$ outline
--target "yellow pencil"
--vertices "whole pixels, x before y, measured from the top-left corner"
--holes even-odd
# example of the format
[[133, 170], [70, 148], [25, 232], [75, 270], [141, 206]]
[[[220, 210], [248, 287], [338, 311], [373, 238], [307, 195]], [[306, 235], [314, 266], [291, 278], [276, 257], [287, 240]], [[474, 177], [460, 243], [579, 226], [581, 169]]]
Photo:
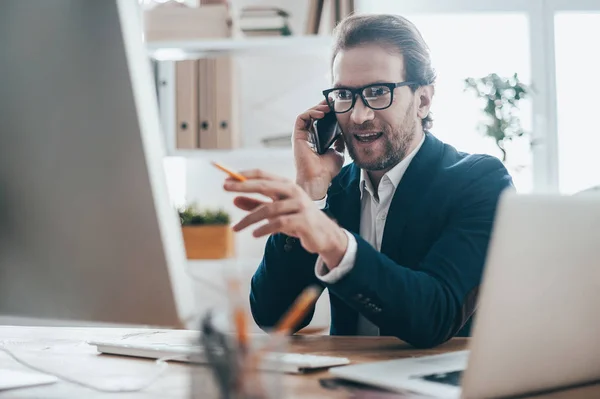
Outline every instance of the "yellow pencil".
[[247, 180], [244, 176], [238, 173], [233, 171], [218, 163], [213, 161], [212, 164], [214, 166], [228, 174], [231, 177], [241, 182], [243, 182]]
[[322, 288], [315, 286], [309, 286], [303, 290], [286, 313], [281, 319], [275, 328], [275, 332], [269, 340], [260, 348], [253, 353], [248, 360], [249, 369], [257, 369], [265, 354], [277, 348], [280, 342], [279, 338], [290, 333], [306, 315], [311, 308], [315, 303], [322, 291]]
[[275, 327], [275, 333], [288, 333], [294, 329], [301, 321], [315, 303], [322, 291], [321, 289], [315, 286], [309, 286], [299, 295], [290, 308]]
[[249, 341], [248, 323], [246, 311], [240, 302], [240, 282], [236, 277], [228, 280], [229, 291], [229, 295], [233, 303], [233, 316], [239, 350], [245, 351], [248, 349]]

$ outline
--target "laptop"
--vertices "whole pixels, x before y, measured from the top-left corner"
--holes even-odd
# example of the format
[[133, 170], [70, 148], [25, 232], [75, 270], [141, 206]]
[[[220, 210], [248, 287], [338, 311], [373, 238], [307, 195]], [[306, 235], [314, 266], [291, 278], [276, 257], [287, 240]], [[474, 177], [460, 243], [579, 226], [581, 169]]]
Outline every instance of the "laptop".
[[437, 355], [353, 365], [332, 369], [331, 374], [340, 378], [393, 390], [447, 398], [473, 398], [515, 396], [562, 388], [600, 380], [600, 303], [597, 296], [600, 291], [600, 195], [592, 194], [580, 196], [542, 195], [521, 195], [508, 191], [501, 196], [488, 254], [474, 327], [468, 350]]

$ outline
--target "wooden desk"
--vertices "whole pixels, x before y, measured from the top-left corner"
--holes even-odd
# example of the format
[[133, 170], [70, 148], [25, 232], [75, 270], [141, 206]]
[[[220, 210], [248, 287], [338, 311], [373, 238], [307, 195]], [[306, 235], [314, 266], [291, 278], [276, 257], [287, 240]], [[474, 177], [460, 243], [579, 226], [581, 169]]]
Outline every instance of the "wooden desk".
[[[111, 340], [124, 338], [138, 342], [159, 342], [173, 344], [185, 343], [196, 337], [196, 332], [180, 330], [160, 330], [97, 328], [41, 327], [19, 327], [1, 326], [0, 331], [0, 341], [6, 343], [24, 358], [40, 367], [59, 372], [76, 379], [96, 383], [124, 376], [146, 380], [156, 366], [153, 361], [148, 360], [114, 356], [98, 355], [95, 348], [85, 343], [90, 340]], [[466, 339], [455, 339], [433, 350], [416, 350], [394, 338], [384, 337], [352, 337], [302, 336], [293, 338], [290, 351], [301, 353], [308, 353], [349, 357], [353, 363], [374, 361], [445, 352], [466, 349]], [[206, 378], [207, 383], [202, 386], [208, 390], [212, 384], [209, 369], [171, 362], [166, 372], [152, 385], [142, 392], [127, 394], [105, 394], [62, 381], [52, 385], [0, 392], [0, 397], [23, 398], [41, 397], [46, 398], [90, 398], [114, 396], [120, 398], [190, 398], [191, 370], [195, 373], [194, 378]], [[330, 390], [320, 387], [319, 379], [329, 377], [328, 371], [303, 375], [287, 375], [283, 377], [287, 398], [297, 399], [302, 398], [351, 398], [350, 392], [344, 389]], [[544, 395], [543, 398], [600, 398], [600, 384]], [[4, 353], [0, 352], [0, 368], [28, 370]], [[206, 393], [196, 396], [208, 399], [216, 397]]]

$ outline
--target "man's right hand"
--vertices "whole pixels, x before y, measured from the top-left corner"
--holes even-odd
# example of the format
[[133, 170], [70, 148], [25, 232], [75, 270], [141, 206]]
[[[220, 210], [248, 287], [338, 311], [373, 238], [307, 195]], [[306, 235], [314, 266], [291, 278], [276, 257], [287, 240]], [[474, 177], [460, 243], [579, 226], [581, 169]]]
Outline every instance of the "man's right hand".
[[331, 112], [326, 102], [322, 102], [299, 115], [296, 120], [293, 135], [293, 144], [296, 172], [296, 183], [305, 190], [313, 201], [323, 199], [326, 195], [331, 181], [340, 171], [344, 162], [344, 143], [341, 137], [337, 140], [332, 148], [322, 155], [317, 154], [311, 143], [309, 128], [314, 120], [323, 118], [326, 112]]

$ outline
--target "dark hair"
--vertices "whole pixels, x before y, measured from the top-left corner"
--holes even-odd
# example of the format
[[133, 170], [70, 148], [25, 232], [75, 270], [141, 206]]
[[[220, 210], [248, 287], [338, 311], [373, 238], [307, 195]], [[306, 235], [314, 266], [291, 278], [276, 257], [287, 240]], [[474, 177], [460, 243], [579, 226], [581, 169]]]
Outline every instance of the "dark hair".
[[[337, 25], [334, 31], [334, 46], [331, 61], [332, 65], [335, 58], [339, 51], [367, 44], [376, 44], [392, 51], [404, 55], [405, 81], [418, 81], [419, 85], [410, 86], [413, 92], [420, 86], [431, 85], [435, 84], [436, 73], [432, 66], [429, 49], [415, 25], [407, 19], [397, 15], [376, 14], [372, 15], [353, 15], [346, 18]], [[431, 128], [433, 120], [430, 112], [422, 121], [422, 127], [426, 130]]]

